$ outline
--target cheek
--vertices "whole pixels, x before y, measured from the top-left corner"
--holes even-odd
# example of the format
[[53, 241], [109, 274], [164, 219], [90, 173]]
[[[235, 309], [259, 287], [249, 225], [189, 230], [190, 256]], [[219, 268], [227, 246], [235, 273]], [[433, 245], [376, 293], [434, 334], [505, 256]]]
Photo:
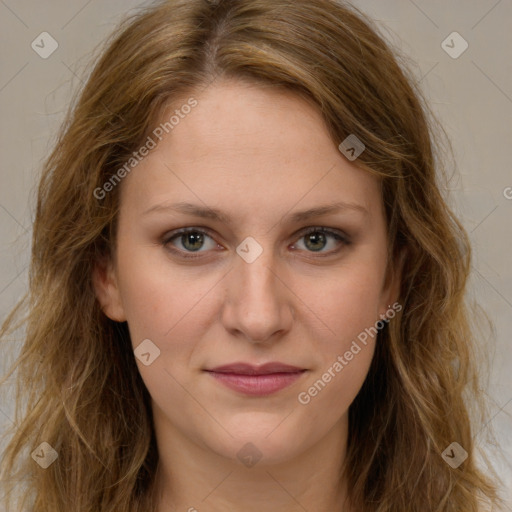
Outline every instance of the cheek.
[[190, 328], [190, 317], [197, 314], [196, 310], [201, 308], [201, 302], [211, 287], [210, 279], [203, 279], [194, 275], [189, 271], [181, 271], [174, 268], [161, 249], [149, 249], [145, 246], [133, 247], [123, 252], [122, 242], [120, 244], [118, 266], [119, 286], [124, 309], [134, 344], [137, 338], [148, 338], [158, 340], [176, 339], [175, 332], [181, 330], [186, 323]]
[[138, 347], [147, 346], [141, 354], [150, 353], [149, 361], [136, 357], [136, 363], [143, 381], [157, 407], [163, 410], [169, 410], [169, 404], [173, 404], [173, 410], [179, 410], [186, 418], [188, 413], [197, 415], [198, 411], [183, 387], [189, 377], [190, 361], [195, 348], [195, 340], [201, 339], [199, 316], [204, 315], [207, 302], [207, 293], [214, 283], [209, 283], [210, 279], [191, 278], [190, 273], [177, 271], [162, 257], [149, 261], [145, 256], [154, 252], [142, 247], [123, 252], [119, 251], [118, 272], [121, 294], [133, 348], [137, 357]]
[[367, 328], [374, 325], [378, 321], [382, 302], [381, 289], [382, 276], [377, 266], [355, 265], [329, 279], [326, 279], [321, 288], [316, 286], [308, 301], [312, 308], [328, 329], [327, 339], [330, 352], [342, 349]]
[[319, 363], [310, 377], [301, 388], [297, 399], [301, 407], [305, 407], [309, 417], [323, 421], [325, 425], [332, 425], [339, 420], [341, 414], [345, 413], [359, 392], [366, 378], [374, 353], [377, 338], [375, 328], [378, 317], [378, 296], [371, 280], [365, 281], [359, 279], [355, 276], [333, 285], [323, 299], [323, 321], [330, 329], [321, 337], [316, 337], [316, 353]]
[[301, 391], [305, 392], [304, 400], [299, 402], [303, 404], [310, 401], [316, 403], [311, 409], [321, 408], [334, 418], [342, 410], [346, 410], [357, 394], [365, 379], [371, 363], [375, 347], [377, 323], [380, 319], [379, 312], [381, 299], [380, 292], [381, 276], [378, 267], [354, 266], [345, 273], [341, 272], [324, 286], [321, 294], [319, 288], [311, 296], [311, 303], [317, 313], [324, 335], [316, 338], [317, 353], [320, 363], [314, 374]]
[[212, 300], [215, 296], [215, 285], [219, 280], [219, 276], [212, 272], [208, 276], [195, 271], [190, 267], [185, 271], [172, 266], [166, 257], [160, 253], [153, 260], [148, 260], [155, 251], [148, 251], [146, 247], [137, 247], [123, 253], [119, 251], [118, 270], [120, 289], [132, 344], [136, 355], [139, 346], [146, 340], [151, 340], [150, 346], [157, 356], [147, 366], [137, 357], [136, 362], [142, 378], [152, 397], [164, 409], [166, 403], [178, 404], [183, 411], [192, 406], [182, 386], [189, 381], [194, 355], [200, 348], [200, 340], [204, 339], [207, 331], [207, 324], [214, 316]]
[[[358, 394], [367, 376], [374, 352], [374, 344], [368, 343], [366, 346], [356, 341], [346, 352], [336, 352], [326, 365], [307, 382], [300, 389], [297, 397], [298, 407], [302, 408], [309, 422], [314, 425], [315, 422], [320, 421], [325, 429], [329, 429], [346, 414], [350, 406]], [[346, 354], [351, 354], [349, 360]]]

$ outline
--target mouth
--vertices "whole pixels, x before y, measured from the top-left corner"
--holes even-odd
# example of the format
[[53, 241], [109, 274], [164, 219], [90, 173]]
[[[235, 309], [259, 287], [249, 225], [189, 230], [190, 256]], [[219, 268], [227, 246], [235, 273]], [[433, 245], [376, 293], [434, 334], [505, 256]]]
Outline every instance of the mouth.
[[268, 363], [260, 366], [256, 366], [245, 363], [235, 363], [233, 364], [221, 366], [205, 371], [223, 385], [239, 393], [254, 396], [266, 396], [277, 392], [289, 386], [298, 380], [309, 370], [281, 363]]

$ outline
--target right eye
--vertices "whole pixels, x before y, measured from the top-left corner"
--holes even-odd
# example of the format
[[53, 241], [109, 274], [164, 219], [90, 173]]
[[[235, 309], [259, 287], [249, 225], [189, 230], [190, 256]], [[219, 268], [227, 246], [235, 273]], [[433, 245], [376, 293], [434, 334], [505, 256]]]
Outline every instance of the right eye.
[[[211, 236], [204, 230], [196, 228], [183, 228], [166, 234], [162, 241], [162, 245], [174, 253], [184, 258], [195, 259], [201, 256], [190, 256], [186, 253], [205, 252], [200, 250], [204, 246], [206, 237], [213, 241], [210, 245], [210, 250], [218, 246]], [[174, 248], [176, 241], [182, 248]]]

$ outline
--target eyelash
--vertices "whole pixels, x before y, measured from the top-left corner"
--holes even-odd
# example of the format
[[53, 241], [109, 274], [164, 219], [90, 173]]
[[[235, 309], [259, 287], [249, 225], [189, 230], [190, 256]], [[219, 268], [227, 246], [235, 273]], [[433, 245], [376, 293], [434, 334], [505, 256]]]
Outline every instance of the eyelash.
[[[187, 252], [177, 249], [168, 247], [170, 243], [181, 235], [189, 233], [197, 233], [205, 235], [213, 239], [209, 231], [198, 228], [184, 228], [167, 233], [162, 240], [161, 244], [170, 251], [185, 259], [189, 259], [189, 260], [202, 258], [203, 256], [199, 255], [189, 256]], [[310, 234], [319, 232], [331, 236], [341, 243], [342, 246], [347, 246], [351, 244], [351, 242], [346, 234], [324, 227], [312, 227], [299, 232], [299, 240]], [[317, 253], [319, 258], [330, 256], [337, 253], [341, 249], [337, 249], [326, 253]], [[197, 251], [201, 253], [206, 251]], [[308, 252], [315, 253], [312, 251], [306, 251]]]

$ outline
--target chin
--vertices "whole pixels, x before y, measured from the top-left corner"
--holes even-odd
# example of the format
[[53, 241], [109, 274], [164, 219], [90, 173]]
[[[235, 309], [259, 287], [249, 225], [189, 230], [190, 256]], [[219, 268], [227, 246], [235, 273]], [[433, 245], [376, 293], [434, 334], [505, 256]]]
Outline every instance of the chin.
[[214, 444], [213, 440], [207, 443], [213, 451], [226, 458], [232, 459], [247, 467], [259, 466], [259, 467], [275, 465], [288, 462], [303, 452], [306, 447], [305, 439], [295, 439], [296, 431], [294, 432], [280, 424], [282, 417], [279, 421], [275, 421], [270, 429], [265, 425], [252, 424], [245, 429], [241, 424], [238, 431], [227, 429], [233, 436], [225, 436], [221, 444]]

